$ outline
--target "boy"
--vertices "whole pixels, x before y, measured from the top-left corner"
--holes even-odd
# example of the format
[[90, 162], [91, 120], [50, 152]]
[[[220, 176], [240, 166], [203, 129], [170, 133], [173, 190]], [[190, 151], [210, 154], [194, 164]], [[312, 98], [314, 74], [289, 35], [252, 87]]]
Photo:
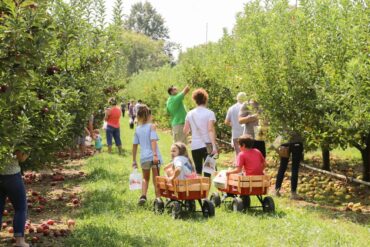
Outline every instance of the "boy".
[[241, 152], [238, 154], [236, 167], [232, 170], [226, 172], [226, 175], [243, 172], [243, 175], [247, 176], [254, 175], [263, 175], [264, 166], [265, 164], [265, 160], [261, 152], [257, 149], [253, 148], [254, 141], [250, 135], [242, 135], [238, 140], [240, 147]]

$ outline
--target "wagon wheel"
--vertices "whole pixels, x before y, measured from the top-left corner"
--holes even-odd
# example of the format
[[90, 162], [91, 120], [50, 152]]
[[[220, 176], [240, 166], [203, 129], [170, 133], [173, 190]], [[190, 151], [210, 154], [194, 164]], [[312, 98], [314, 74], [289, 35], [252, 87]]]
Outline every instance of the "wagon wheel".
[[263, 210], [265, 212], [274, 212], [275, 210], [275, 205], [273, 199], [270, 197], [268, 196], [264, 198], [262, 202]]
[[202, 212], [204, 217], [206, 218], [215, 216], [215, 208], [214, 203], [207, 199], [204, 199], [202, 205]]
[[246, 209], [250, 208], [251, 204], [251, 200], [249, 195], [245, 195], [241, 196], [241, 199], [243, 204], [243, 208]]
[[218, 193], [216, 192], [212, 193], [212, 194], [210, 198], [210, 202], [211, 200], [215, 206], [215, 207], [219, 207], [221, 204], [221, 199]]
[[240, 212], [242, 211], [244, 207], [243, 206], [243, 202], [241, 198], [237, 197], [235, 197], [234, 199], [233, 197], [232, 207], [234, 212]]
[[161, 198], [156, 198], [154, 201], [153, 206], [155, 215], [156, 214], [162, 214], [164, 211], [164, 203]]
[[173, 203], [172, 201], [171, 210], [172, 218], [174, 219], [178, 219], [180, 218], [182, 209], [181, 206], [180, 202], [176, 201], [174, 201]]
[[185, 203], [185, 207], [186, 211], [191, 212], [195, 212], [196, 210], [196, 204], [194, 200], [186, 200]]

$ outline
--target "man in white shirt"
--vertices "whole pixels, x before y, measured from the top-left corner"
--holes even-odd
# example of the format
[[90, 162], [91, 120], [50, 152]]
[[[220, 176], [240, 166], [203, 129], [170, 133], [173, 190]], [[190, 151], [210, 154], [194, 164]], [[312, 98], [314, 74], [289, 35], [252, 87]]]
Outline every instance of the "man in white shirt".
[[240, 151], [239, 145], [238, 142], [238, 138], [243, 134], [244, 128], [240, 123], [239, 125], [239, 115], [240, 109], [245, 101], [247, 100], [246, 93], [242, 92], [238, 92], [236, 99], [238, 101], [228, 109], [227, 114], [225, 120], [225, 124], [232, 127], [232, 146], [233, 146], [237, 156]]

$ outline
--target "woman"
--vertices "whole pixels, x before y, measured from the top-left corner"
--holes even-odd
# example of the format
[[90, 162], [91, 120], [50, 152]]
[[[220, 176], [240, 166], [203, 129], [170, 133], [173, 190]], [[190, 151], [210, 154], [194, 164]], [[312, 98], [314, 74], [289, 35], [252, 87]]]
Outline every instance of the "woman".
[[119, 154], [122, 154], [122, 147], [120, 135], [120, 126], [121, 110], [119, 106], [117, 106], [117, 102], [115, 98], [111, 98], [108, 103], [112, 106], [106, 110], [105, 114], [105, 118], [104, 118], [107, 123], [106, 134], [108, 149], [108, 153], [112, 153], [112, 138], [114, 138], [114, 140], [119, 152]]
[[5, 168], [0, 171], [0, 230], [2, 223], [2, 219], [6, 198], [8, 197], [15, 211], [13, 221], [14, 236], [16, 240], [16, 246], [23, 247], [28, 247], [29, 245], [25, 242], [24, 231], [26, 221], [27, 213], [27, 203], [25, 187], [22, 178], [21, 173], [21, 169], [18, 162], [24, 162], [29, 156], [19, 151], [15, 151], [15, 156], [11, 162], [5, 166]]
[[[202, 166], [208, 154], [217, 154], [216, 137], [215, 128], [215, 124], [216, 120], [214, 112], [210, 110], [206, 107], [208, 100], [208, 93], [204, 89], [200, 88], [195, 90], [192, 94], [192, 97], [197, 106], [196, 108], [188, 112], [185, 119], [184, 132], [185, 135], [188, 135], [191, 130], [192, 138], [191, 147], [193, 160], [196, 168], [196, 172], [200, 175], [202, 175]], [[212, 175], [204, 172], [204, 176], [210, 177]]]
[[289, 160], [290, 154], [292, 157], [291, 182], [291, 200], [298, 200], [303, 199], [297, 194], [298, 178], [299, 168], [301, 160], [303, 160], [303, 150], [304, 152], [303, 143], [303, 139], [297, 132], [291, 132], [286, 135], [288, 141], [280, 145], [280, 150], [285, 149], [285, 154], [279, 153], [280, 159], [280, 166], [277, 175], [275, 187], [275, 196], [281, 196], [280, 191], [284, 177], [285, 172], [286, 172]]

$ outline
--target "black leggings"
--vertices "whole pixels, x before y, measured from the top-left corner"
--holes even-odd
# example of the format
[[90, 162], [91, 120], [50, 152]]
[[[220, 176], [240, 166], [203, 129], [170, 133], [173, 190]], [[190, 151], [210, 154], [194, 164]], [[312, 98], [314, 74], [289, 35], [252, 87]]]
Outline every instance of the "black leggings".
[[262, 154], [265, 159], [266, 157], [266, 153], [265, 142], [263, 141], [254, 140], [253, 148], [255, 148], [259, 150]]
[[[208, 154], [207, 151], [206, 147], [203, 148], [190, 151], [192, 152], [192, 155], [193, 159], [195, 166], [195, 167], [197, 174], [202, 175], [202, 172], [203, 164], [206, 159]], [[205, 178], [206, 177], [210, 177], [212, 175], [208, 173], [204, 173]]]
[[[281, 146], [289, 147], [289, 155], [292, 154], [292, 162], [291, 181], [291, 192], [296, 192], [297, 189], [298, 179], [299, 166], [301, 161], [303, 157], [303, 144], [300, 142], [293, 142], [295, 143], [290, 143], [282, 144]], [[280, 189], [283, 181], [285, 172], [287, 169], [289, 158], [280, 158], [280, 165], [277, 176], [276, 182], [275, 189], [278, 190]]]

